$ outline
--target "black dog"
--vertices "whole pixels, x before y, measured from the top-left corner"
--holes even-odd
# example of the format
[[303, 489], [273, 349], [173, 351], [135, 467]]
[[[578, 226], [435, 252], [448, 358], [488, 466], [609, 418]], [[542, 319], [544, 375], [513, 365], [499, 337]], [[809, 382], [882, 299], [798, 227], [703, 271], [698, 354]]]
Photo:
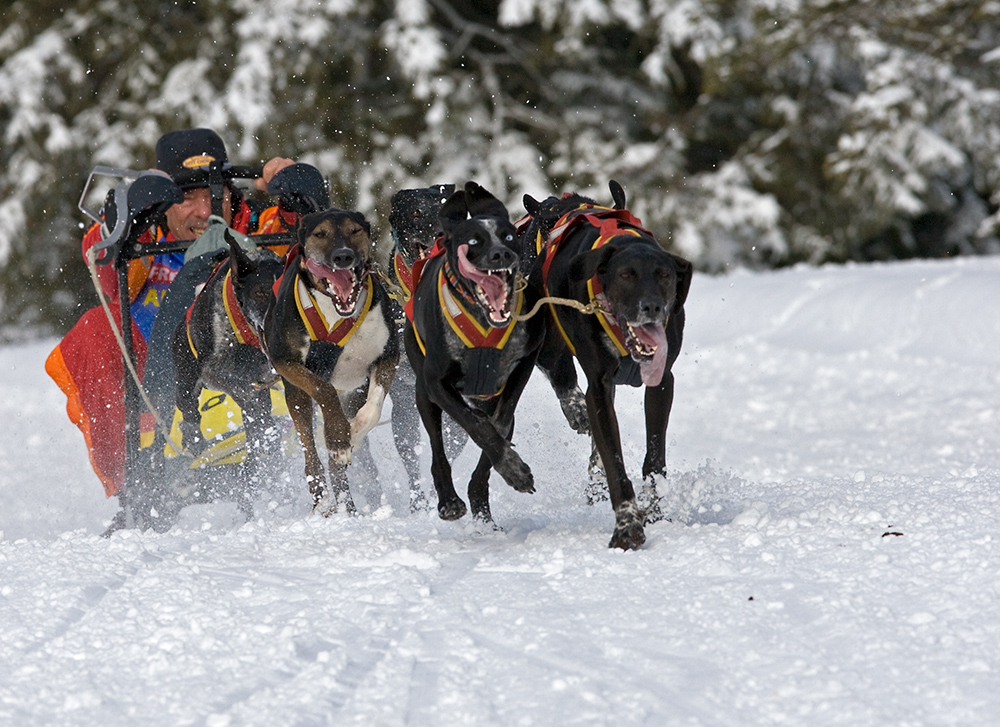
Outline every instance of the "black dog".
[[173, 341], [173, 358], [176, 375], [175, 391], [176, 405], [183, 417], [181, 428], [183, 446], [198, 454], [206, 445], [200, 427], [199, 394], [203, 388], [217, 389], [229, 395], [242, 411], [247, 452], [241, 480], [246, 485], [237, 490], [237, 502], [246, 515], [252, 515], [253, 482], [260, 454], [275, 444], [277, 438], [272, 419], [269, 388], [278, 378], [260, 347], [258, 335], [267, 309], [273, 297], [272, 287], [284, 268], [282, 260], [270, 250], [244, 251], [227, 230], [225, 234], [230, 247], [229, 257], [218, 266], [192, 304], [185, 319], [177, 326]]
[[439, 213], [443, 230], [442, 253], [430, 258], [419, 272], [415, 293], [408, 306], [408, 318], [404, 335], [407, 354], [416, 374], [416, 404], [432, 445], [432, 476], [438, 496], [438, 511], [441, 518], [454, 521], [466, 514], [466, 506], [455, 490], [441, 432], [441, 411], [448, 413], [483, 451], [467, 490], [474, 517], [491, 523], [488, 483], [491, 466], [517, 491], [534, 492], [532, 472], [510, 445], [516, 404], [528, 380], [542, 342], [543, 328], [540, 315], [519, 323], [514, 316], [533, 302], [515, 288], [515, 277], [519, 269], [519, 252], [516, 234], [503, 203], [473, 181], [448, 198]]
[[400, 286], [407, 300], [413, 292], [412, 271], [414, 263], [427, 255], [442, 231], [439, 219], [440, 208], [455, 189], [454, 184], [441, 184], [423, 188], [399, 190], [391, 196], [389, 219], [393, 243], [392, 269], [396, 284]]
[[[412, 272], [415, 263], [427, 256], [442, 231], [439, 219], [439, 212], [442, 205], [455, 190], [454, 184], [443, 184], [422, 188], [399, 190], [391, 196], [389, 220], [393, 242], [388, 279], [401, 306], [412, 296], [413, 285]], [[420, 488], [419, 451], [421, 425], [416, 405], [416, 377], [406, 357], [400, 361], [390, 392], [392, 403], [391, 423], [394, 443], [408, 476], [411, 496], [411, 509], [421, 508], [426, 501]], [[442, 420], [442, 432], [447, 456], [451, 461], [460, 454], [468, 440], [466, 432], [446, 415]]]
[[[365, 443], [365, 436], [377, 423], [399, 359], [399, 345], [389, 299], [370, 269], [371, 242], [369, 224], [360, 212], [329, 209], [304, 216], [297, 227], [297, 243], [287, 254], [286, 269], [277, 287], [275, 303], [265, 319], [263, 343], [271, 362], [285, 384], [285, 398], [305, 455], [305, 473], [315, 508], [327, 515], [343, 503], [349, 513], [355, 510], [347, 479], [347, 468], [354, 452]], [[313, 400], [321, 408], [333, 493], [328, 501], [324, 473], [313, 435]]]
[[673, 399], [674, 379], [671, 368], [681, 349], [684, 324], [684, 305], [693, 275], [690, 262], [666, 252], [625, 208], [625, 196], [620, 184], [610, 182], [615, 208], [603, 208], [579, 194], [538, 201], [525, 194], [525, 210], [540, 223], [541, 254], [532, 269], [531, 286], [540, 294], [597, 305], [600, 312], [590, 315], [566, 305], [550, 305], [548, 340], [561, 336], [579, 361], [589, 382], [586, 399], [593, 435], [606, 472], [616, 524], [610, 547], [636, 549], [644, 543], [644, 516], [637, 505], [633, 488], [625, 470], [614, 400], [615, 384], [645, 385], [646, 452], [641, 475], [655, 485], [654, 476], [665, 476], [665, 434]]
[[[454, 185], [443, 184], [422, 188], [400, 190], [392, 195], [389, 219], [393, 242], [390, 277], [390, 283], [404, 302], [412, 296], [412, 266], [427, 255], [442, 232], [439, 216], [440, 207], [454, 190]], [[392, 428], [395, 444], [410, 479], [412, 494], [423, 497], [416, 484], [419, 477], [419, 460], [416, 447], [419, 443], [418, 415], [415, 405], [415, 376], [409, 362], [402, 359], [390, 392], [393, 402]], [[544, 346], [540, 351], [537, 364], [549, 380], [570, 426], [581, 434], [589, 432], [584, 396], [577, 384], [577, 374], [572, 355], [560, 340], [555, 346]], [[467, 433], [446, 415], [442, 418], [442, 428], [447, 456], [450, 462], [460, 453], [468, 439]], [[535, 254], [524, 248], [521, 269], [529, 269]]]

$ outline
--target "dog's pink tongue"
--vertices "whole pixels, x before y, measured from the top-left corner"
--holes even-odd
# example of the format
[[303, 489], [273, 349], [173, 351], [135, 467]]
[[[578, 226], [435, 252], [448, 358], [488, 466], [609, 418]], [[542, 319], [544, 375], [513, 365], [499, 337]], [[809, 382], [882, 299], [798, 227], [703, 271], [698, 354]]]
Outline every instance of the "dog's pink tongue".
[[353, 272], [348, 269], [342, 269], [334, 270], [309, 258], [306, 262], [308, 270], [317, 277], [328, 280], [336, 296], [342, 300], [348, 300], [353, 292]]
[[333, 272], [329, 279], [337, 297], [345, 301], [349, 300], [353, 292], [354, 286], [354, 277], [351, 270], [340, 269]]
[[663, 376], [667, 355], [667, 345], [665, 327], [661, 324], [648, 324], [643, 326], [637, 326], [632, 329], [637, 337], [646, 347], [655, 347], [655, 352], [651, 360], [640, 363], [640, 373], [643, 384], [647, 386], [656, 386], [660, 384]]
[[458, 249], [458, 255], [459, 271], [463, 276], [481, 287], [494, 310], [502, 310], [506, 302], [506, 286], [503, 280], [498, 276], [490, 275], [479, 270], [469, 262], [466, 256], [468, 245], [461, 245]]

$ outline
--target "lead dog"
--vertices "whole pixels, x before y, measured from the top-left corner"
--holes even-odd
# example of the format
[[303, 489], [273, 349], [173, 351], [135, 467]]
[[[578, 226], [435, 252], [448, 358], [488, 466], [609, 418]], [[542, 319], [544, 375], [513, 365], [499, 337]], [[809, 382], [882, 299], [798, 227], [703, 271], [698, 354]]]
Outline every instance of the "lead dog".
[[407, 307], [408, 318], [404, 334], [407, 355], [416, 375], [416, 404], [431, 443], [433, 480], [437, 492], [439, 517], [446, 520], [459, 519], [468, 509], [455, 490], [441, 432], [441, 412], [449, 414], [483, 451], [470, 480], [468, 495], [474, 518], [491, 523], [488, 483], [491, 467], [516, 491], [534, 492], [532, 472], [510, 445], [515, 407], [532, 370], [542, 341], [543, 328], [540, 315], [519, 323], [514, 315], [532, 301], [513, 286], [520, 265], [516, 232], [502, 203], [479, 185], [471, 181], [448, 198], [439, 212], [444, 235], [439, 243], [440, 253], [430, 258], [419, 272], [414, 295]]
[[175, 402], [183, 417], [180, 426], [183, 446], [197, 454], [206, 446], [200, 427], [199, 394], [204, 387], [226, 392], [241, 409], [246, 436], [246, 453], [240, 487], [236, 489], [236, 501], [246, 516], [252, 515], [252, 495], [259, 456], [277, 441], [271, 413], [270, 385], [277, 382], [277, 376], [260, 347], [258, 334], [272, 297], [272, 287], [284, 268], [280, 258], [268, 249], [244, 252], [227, 229], [225, 235], [230, 249], [228, 257], [218, 266], [192, 304], [185, 319], [178, 324], [173, 339], [173, 360], [176, 373]]
[[[285, 382], [285, 398], [305, 456], [305, 474], [315, 509], [326, 515], [344, 505], [348, 512], [356, 511], [347, 480], [347, 465], [369, 431], [378, 423], [384, 399], [393, 379], [400, 351], [388, 297], [370, 269], [371, 240], [369, 224], [360, 212], [330, 209], [304, 216], [297, 227], [297, 243], [287, 254], [285, 271], [276, 289], [276, 299], [265, 320], [263, 343], [273, 367]], [[316, 447], [313, 429], [313, 400], [322, 411], [332, 493], [327, 493], [324, 471]]]
[[541, 294], [597, 305], [598, 313], [589, 315], [569, 306], [550, 305], [548, 339], [562, 338], [578, 360], [588, 380], [586, 401], [594, 439], [605, 469], [616, 523], [610, 546], [633, 550], [645, 543], [644, 516], [637, 505], [633, 487], [625, 471], [614, 398], [616, 384], [645, 385], [646, 452], [641, 475], [654, 486], [656, 476], [665, 476], [665, 434], [673, 399], [674, 379], [671, 368], [681, 349], [685, 317], [684, 306], [693, 274], [690, 262], [667, 252], [625, 207], [625, 194], [618, 182], [610, 182], [615, 208], [600, 207], [593, 200], [574, 194], [539, 202], [525, 194], [524, 204], [529, 216], [542, 221], [541, 252], [531, 272], [531, 286]]

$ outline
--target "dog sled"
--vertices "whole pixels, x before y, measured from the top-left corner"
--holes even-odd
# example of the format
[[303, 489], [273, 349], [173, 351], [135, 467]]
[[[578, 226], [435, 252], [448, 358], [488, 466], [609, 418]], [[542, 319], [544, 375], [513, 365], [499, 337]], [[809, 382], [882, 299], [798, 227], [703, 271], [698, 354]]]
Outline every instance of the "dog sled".
[[[213, 223], [201, 237], [190, 241], [139, 240], [170, 206], [184, 200], [182, 191], [170, 178], [159, 173], [98, 166], [90, 173], [77, 207], [89, 218], [103, 225], [104, 237], [88, 254], [88, 266], [119, 347], [125, 371], [123, 385], [124, 432], [123, 477], [118, 496], [122, 507], [105, 534], [124, 528], [167, 530], [186, 505], [222, 498], [240, 501], [233, 488], [240, 488], [239, 473], [246, 456], [246, 433], [240, 408], [227, 393], [204, 389], [199, 398], [201, 436], [206, 445], [195, 454], [182, 447], [181, 416], [174, 403], [174, 375], [171, 348], [173, 332], [224, 251], [223, 233], [232, 233], [221, 218], [223, 189], [226, 179], [254, 179], [261, 176], [260, 168], [238, 167], [210, 171], [209, 186], [213, 201]], [[133, 330], [130, 295], [119, 295], [114, 312], [101, 292], [97, 266], [107, 266], [114, 271], [119, 291], [128, 291], [128, 272], [131, 261], [153, 255], [184, 252], [185, 262], [164, 298], [147, 343], [137, 340]], [[305, 212], [317, 203], [312, 197], [326, 189], [292, 166], [274, 176], [267, 190], [278, 197], [286, 209]], [[271, 412], [281, 436], [280, 452], [287, 455], [294, 449], [292, 426], [280, 382], [270, 389]], [[284, 249], [295, 242], [292, 231], [236, 236], [244, 247]], [[87, 206], [96, 182], [100, 177], [114, 179], [100, 210]]]

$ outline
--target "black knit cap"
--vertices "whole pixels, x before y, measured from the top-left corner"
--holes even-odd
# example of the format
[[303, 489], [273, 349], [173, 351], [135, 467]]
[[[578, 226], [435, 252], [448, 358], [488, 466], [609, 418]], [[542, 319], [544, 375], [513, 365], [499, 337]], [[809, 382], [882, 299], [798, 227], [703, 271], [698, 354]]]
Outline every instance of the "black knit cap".
[[169, 174], [182, 190], [208, 186], [210, 169], [224, 171], [231, 168], [224, 143], [217, 133], [209, 129], [198, 128], [168, 132], [159, 139], [156, 145], [157, 168]]

